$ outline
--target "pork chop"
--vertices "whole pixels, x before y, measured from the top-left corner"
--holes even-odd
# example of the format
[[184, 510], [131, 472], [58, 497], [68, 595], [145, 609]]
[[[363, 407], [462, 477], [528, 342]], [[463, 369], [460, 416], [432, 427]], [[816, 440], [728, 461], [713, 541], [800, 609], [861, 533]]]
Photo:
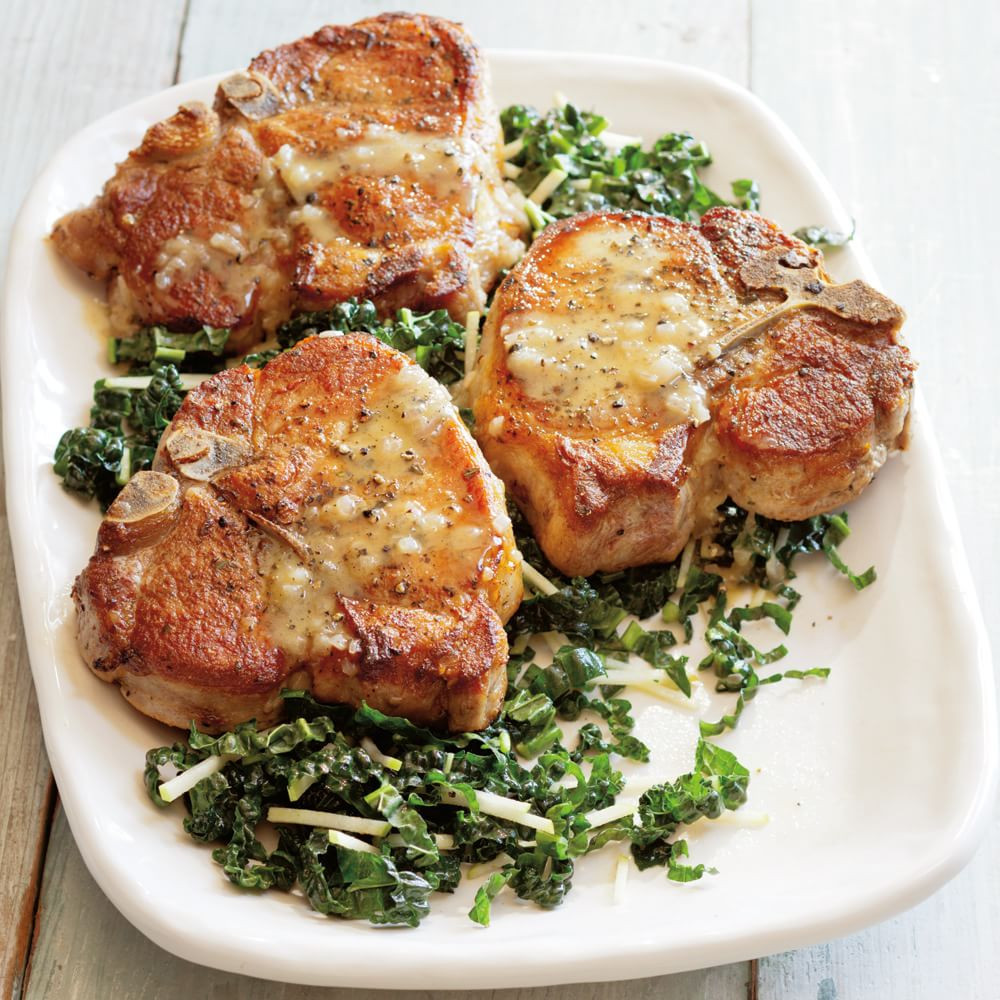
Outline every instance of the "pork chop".
[[482, 728], [497, 715], [505, 691], [507, 646], [503, 625], [521, 599], [520, 564], [502, 491], [444, 389], [409, 359], [366, 334], [313, 337], [256, 371], [244, 365], [216, 375], [189, 393], [162, 439], [152, 471], [137, 473], [110, 507], [99, 531], [96, 551], [74, 586], [80, 649], [98, 678], [120, 684], [121, 692], [139, 710], [167, 724], [221, 732], [253, 716], [264, 726], [279, 718], [282, 687], [308, 688], [322, 701], [369, 705], [416, 722], [461, 731]]
[[404, 306], [421, 309], [446, 308], [458, 319], [481, 306], [498, 273], [521, 256], [525, 215], [511, 201], [500, 177], [500, 131], [482, 55], [462, 28], [448, 21], [417, 15], [386, 14], [346, 26], [326, 26], [311, 36], [263, 53], [217, 87], [214, 111], [194, 102], [149, 129], [91, 206], [61, 218], [52, 236], [61, 255], [107, 285], [114, 332], [125, 336], [140, 326], [160, 324], [174, 330], [199, 329], [203, 324], [233, 328], [228, 347], [238, 354], [297, 311], [326, 308], [353, 296], [373, 299], [384, 315]]
[[489, 313], [471, 389], [478, 439], [488, 460], [528, 519], [547, 557], [562, 572], [575, 576], [674, 559], [690, 537], [711, 527], [717, 506], [727, 495], [752, 512], [784, 520], [801, 519], [840, 505], [861, 492], [892, 450], [904, 444], [914, 365], [897, 335], [904, 316], [899, 307], [862, 282], [830, 287], [820, 254], [755, 213], [717, 207], [697, 225], [636, 213], [591, 213], [550, 225], [500, 286]]

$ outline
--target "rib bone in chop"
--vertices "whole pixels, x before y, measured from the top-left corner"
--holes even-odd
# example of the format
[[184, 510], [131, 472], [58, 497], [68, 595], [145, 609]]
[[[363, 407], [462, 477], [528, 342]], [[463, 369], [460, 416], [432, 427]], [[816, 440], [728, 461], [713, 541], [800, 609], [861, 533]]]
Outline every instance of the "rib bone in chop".
[[720, 339], [712, 342], [708, 351], [696, 361], [697, 368], [705, 368], [746, 340], [758, 334], [778, 318], [796, 309], [807, 308], [825, 309], [842, 318], [873, 326], [902, 324], [905, 314], [896, 303], [860, 279], [838, 285], [827, 283], [820, 263], [796, 251], [779, 247], [746, 261], [739, 270], [739, 278], [749, 291], [782, 290], [787, 294], [785, 300], [772, 311], [727, 331]]
[[801, 519], [845, 503], [866, 487], [891, 450], [904, 444], [914, 365], [898, 336], [904, 313], [896, 304], [862, 282], [830, 285], [821, 255], [757, 214], [719, 207], [704, 214], [700, 226], [631, 212], [579, 215], [548, 227], [498, 289], [484, 328], [481, 354], [471, 384], [478, 439], [488, 460], [525, 513], [548, 559], [565, 574], [580, 575], [675, 559], [689, 538], [712, 526], [716, 508], [727, 495], [752, 512], [784, 520]]

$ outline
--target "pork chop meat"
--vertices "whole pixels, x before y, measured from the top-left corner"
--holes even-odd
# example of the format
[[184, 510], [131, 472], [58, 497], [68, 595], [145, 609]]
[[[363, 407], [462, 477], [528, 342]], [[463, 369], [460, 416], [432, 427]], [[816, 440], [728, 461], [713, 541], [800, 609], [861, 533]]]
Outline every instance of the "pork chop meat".
[[107, 285], [114, 331], [123, 336], [142, 325], [163, 324], [176, 331], [205, 325], [233, 328], [229, 348], [239, 353], [298, 310], [326, 308], [352, 296], [372, 298], [384, 314], [400, 307], [448, 309], [457, 319], [482, 306], [498, 272], [521, 256], [524, 215], [510, 199], [499, 174], [501, 135], [483, 58], [464, 30], [449, 21], [417, 15], [382, 15], [347, 26], [329, 26], [302, 40], [265, 52], [218, 86], [213, 110], [195, 102], [151, 127], [90, 207], [66, 215], [55, 226], [52, 237], [61, 255]]
[[110, 507], [99, 531], [96, 552], [74, 586], [80, 646], [89, 666], [143, 712], [170, 725], [185, 726], [193, 719], [205, 731], [220, 732], [254, 716], [262, 726], [279, 718], [282, 687], [308, 688], [322, 701], [371, 705], [388, 713], [456, 731], [483, 728], [497, 715], [506, 687], [507, 646], [503, 625], [521, 600], [520, 566], [500, 482], [494, 477], [443, 388], [418, 366], [366, 334], [311, 338], [258, 371], [243, 366], [220, 373], [190, 392], [162, 439], [152, 471], [137, 473]]
[[549, 560], [565, 574], [580, 575], [675, 559], [690, 537], [712, 526], [716, 507], [728, 496], [754, 513], [785, 520], [806, 518], [851, 500], [868, 484], [891, 450], [904, 445], [914, 366], [898, 335], [904, 315], [897, 305], [862, 282], [832, 285], [820, 254], [755, 213], [717, 207], [697, 225], [636, 213], [591, 213], [549, 226], [498, 289], [484, 328], [481, 351], [471, 386], [478, 439], [488, 460], [524, 512]]

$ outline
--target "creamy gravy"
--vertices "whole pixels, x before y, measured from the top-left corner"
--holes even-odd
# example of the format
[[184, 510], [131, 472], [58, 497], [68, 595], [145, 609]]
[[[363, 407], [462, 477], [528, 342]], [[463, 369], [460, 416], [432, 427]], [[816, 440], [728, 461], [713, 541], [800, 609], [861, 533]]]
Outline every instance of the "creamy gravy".
[[345, 137], [344, 143], [333, 149], [314, 154], [305, 153], [285, 144], [271, 159], [295, 201], [301, 205], [319, 190], [348, 176], [380, 177], [396, 176], [416, 182], [443, 199], [457, 200], [466, 214], [471, 213], [476, 191], [469, 172], [481, 152], [475, 144], [464, 138], [417, 132], [403, 132], [373, 127], [363, 135]]
[[234, 221], [223, 225], [207, 241], [186, 230], [164, 241], [155, 260], [154, 283], [160, 291], [167, 292], [176, 285], [195, 280], [200, 272], [208, 272], [217, 280], [223, 291], [239, 305], [242, 311], [249, 310], [260, 289], [274, 285], [276, 273], [270, 252], [266, 252], [266, 244], [271, 243], [278, 250], [288, 242], [287, 235], [273, 228], [261, 212], [249, 218], [247, 228]]
[[269, 603], [265, 621], [276, 643], [294, 658], [322, 655], [335, 649], [357, 652], [359, 648], [344, 628], [338, 595], [406, 606], [424, 606], [422, 596], [452, 584], [458, 601], [472, 593], [481, 582], [483, 557], [502, 542], [500, 536], [509, 524], [505, 515], [493, 525], [476, 512], [461, 488], [461, 469], [451, 482], [454, 489], [440, 481], [442, 431], [459, 418], [446, 390], [414, 364], [385, 380], [365, 403], [369, 417], [351, 424], [345, 421], [326, 433], [326, 455], [313, 465], [318, 478], [331, 486], [330, 494], [305, 510], [303, 519], [289, 527], [305, 546], [298, 554], [289, 544], [265, 534], [258, 558], [259, 573], [266, 578]]
[[350, 239], [335, 219], [327, 212], [318, 206], [311, 204], [304, 204], [290, 211], [288, 218], [292, 225], [304, 225], [308, 230], [313, 240], [324, 245], [332, 244], [339, 239], [349, 240]]
[[159, 290], [167, 291], [176, 284], [191, 281], [202, 271], [207, 271], [215, 277], [226, 294], [239, 304], [242, 310], [249, 309], [256, 289], [254, 266], [242, 266], [242, 256], [248, 253], [241, 226], [232, 222], [229, 232], [219, 230], [207, 242], [191, 234], [182, 233], [166, 241], [157, 256], [154, 283]]
[[665, 418], [699, 424], [709, 419], [702, 385], [692, 377], [696, 361], [732, 326], [738, 309], [727, 289], [712, 289], [712, 295], [684, 280], [684, 273], [675, 271], [665, 250], [654, 239], [607, 227], [592, 227], [566, 241], [558, 266], [560, 281], [571, 279], [574, 285], [569, 302], [557, 310], [516, 313], [506, 318], [500, 331], [507, 354], [507, 366], [528, 396], [577, 412], [586, 411], [632, 417], [640, 411], [662, 414]]

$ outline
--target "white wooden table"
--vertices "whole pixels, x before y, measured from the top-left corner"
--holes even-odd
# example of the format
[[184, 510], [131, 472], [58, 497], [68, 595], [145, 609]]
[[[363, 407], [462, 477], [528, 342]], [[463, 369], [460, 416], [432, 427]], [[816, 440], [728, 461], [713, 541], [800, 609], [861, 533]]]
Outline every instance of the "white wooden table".
[[[988, 301], [995, 279], [997, 158], [1000, 154], [1000, 21], [990, 0], [955, 5], [929, 0], [751, 0], [632, 0], [620, 4], [589, 0], [504, 0], [496, 5], [427, 0], [425, 11], [463, 20], [482, 45], [626, 53], [698, 64], [750, 87], [781, 114], [812, 151], [851, 211], [885, 286], [909, 310], [908, 338], [922, 365], [919, 378], [942, 443], [945, 463], [995, 649], [1000, 647], [1000, 437], [992, 393], [1000, 390], [1000, 340]], [[86, 872], [63, 818], [45, 759], [20, 622], [6, 530], [0, 548], [0, 637], [7, 649], [0, 675], [0, 995], [55, 998], [309, 998], [323, 995], [355, 1000], [363, 991], [327, 991], [279, 985], [200, 968], [173, 957], [142, 937], [112, 908]], [[0, 121], [0, 263], [17, 207], [39, 168], [58, 145], [92, 119], [177, 81], [244, 65], [261, 47], [300, 36], [329, 21], [350, 21], [383, 8], [379, 0], [300, 0], [293, 8], [265, 0], [37, 0], [6, 6], [0, 46], [0, 78], [9, 100]], [[1000, 824], [995, 823], [987, 842], [965, 873], [915, 910], [853, 937], [802, 951], [660, 979], [508, 992], [533, 1000], [580, 998], [766, 998], [836, 1000], [1000, 997]], [[498, 981], [462, 998], [491, 996], [505, 985]]]

